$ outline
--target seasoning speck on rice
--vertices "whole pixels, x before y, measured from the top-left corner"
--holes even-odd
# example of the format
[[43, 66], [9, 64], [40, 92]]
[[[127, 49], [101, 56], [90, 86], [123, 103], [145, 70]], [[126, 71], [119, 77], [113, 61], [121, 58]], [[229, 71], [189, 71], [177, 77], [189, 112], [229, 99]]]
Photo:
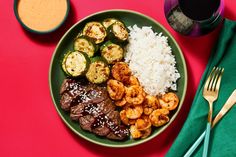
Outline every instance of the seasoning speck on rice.
[[175, 66], [176, 64], [175, 58], [172, 52], [171, 48], [168, 44], [168, 40], [167, 37], [163, 36], [162, 33], [157, 33], [153, 32], [152, 28], [146, 26], [139, 28], [136, 24], [132, 27], [127, 28], [130, 30], [128, 41], [129, 39], [129, 43], [126, 47], [125, 63], [127, 62], [134, 76], [138, 78], [146, 93], [154, 96], [159, 95], [165, 94], [169, 89], [173, 90], [177, 90], [177, 86], [176, 82], [180, 77], [179, 73]]

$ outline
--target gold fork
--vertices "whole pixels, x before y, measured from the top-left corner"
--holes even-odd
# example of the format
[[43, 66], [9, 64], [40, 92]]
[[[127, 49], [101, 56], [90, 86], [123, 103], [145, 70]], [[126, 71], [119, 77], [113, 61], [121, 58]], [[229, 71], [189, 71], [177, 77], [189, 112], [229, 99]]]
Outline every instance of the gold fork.
[[221, 81], [222, 76], [224, 69], [225, 68], [221, 68], [217, 67], [217, 68], [214, 67], [206, 81], [205, 85], [204, 86], [203, 93], [203, 97], [207, 100], [209, 104], [208, 121], [206, 129], [206, 133], [204, 141], [203, 156], [203, 157], [207, 157], [209, 141], [211, 127], [212, 121], [213, 103], [213, 102], [217, 100], [219, 92]]

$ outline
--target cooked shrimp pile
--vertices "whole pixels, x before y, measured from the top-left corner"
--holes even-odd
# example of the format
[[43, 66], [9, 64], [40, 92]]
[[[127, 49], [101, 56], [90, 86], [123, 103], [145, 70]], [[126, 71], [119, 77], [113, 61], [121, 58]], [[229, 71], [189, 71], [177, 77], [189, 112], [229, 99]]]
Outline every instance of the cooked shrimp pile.
[[130, 126], [130, 132], [133, 139], [144, 138], [148, 137], [152, 131], [152, 126], [159, 127], [169, 122], [169, 115], [170, 111], [176, 109], [179, 103], [179, 97], [174, 93], [170, 92], [158, 97], [149, 95], [145, 93], [139, 82], [137, 78], [131, 74], [131, 71], [126, 63], [122, 62], [117, 62], [112, 68], [112, 75], [113, 79], [108, 80], [107, 85], [107, 90], [110, 98], [114, 100], [116, 105], [121, 108], [120, 115], [121, 120], [125, 125]]

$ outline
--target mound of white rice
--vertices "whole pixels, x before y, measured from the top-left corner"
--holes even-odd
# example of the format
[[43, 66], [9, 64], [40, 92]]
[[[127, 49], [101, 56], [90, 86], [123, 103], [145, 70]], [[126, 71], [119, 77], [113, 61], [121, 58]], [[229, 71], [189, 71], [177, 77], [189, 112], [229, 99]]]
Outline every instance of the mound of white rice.
[[147, 26], [140, 28], [135, 25], [133, 27], [129, 27], [130, 32], [129, 35], [129, 43], [126, 48], [125, 62], [127, 62], [134, 76], [138, 78], [146, 93], [156, 96], [157, 95], [161, 95], [168, 91], [169, 89], [173, 90], [177, 90], [176, 80], [181, 77], [175, 66], [176, 63], [174, 55], [172, 53], [171, 48], [168, 44], [167, 37], [163, 36], [162, 33], [157, 33], [153, 32], [152, 28]]

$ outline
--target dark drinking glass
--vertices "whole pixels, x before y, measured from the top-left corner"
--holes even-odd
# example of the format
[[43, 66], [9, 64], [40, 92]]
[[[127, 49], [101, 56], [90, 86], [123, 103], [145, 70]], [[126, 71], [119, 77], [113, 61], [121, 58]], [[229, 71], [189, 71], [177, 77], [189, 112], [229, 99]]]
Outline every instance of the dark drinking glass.
[[224, 5], [224, 1], [222, 0], [165, 0], [165, 4], [164, 9], [166, 18], [171, 27], [176, 31], [184, 35], [191, 36], [198, 36], [206, 34], [210, 32], [216, 28], [221, 22], [223, 19]]

